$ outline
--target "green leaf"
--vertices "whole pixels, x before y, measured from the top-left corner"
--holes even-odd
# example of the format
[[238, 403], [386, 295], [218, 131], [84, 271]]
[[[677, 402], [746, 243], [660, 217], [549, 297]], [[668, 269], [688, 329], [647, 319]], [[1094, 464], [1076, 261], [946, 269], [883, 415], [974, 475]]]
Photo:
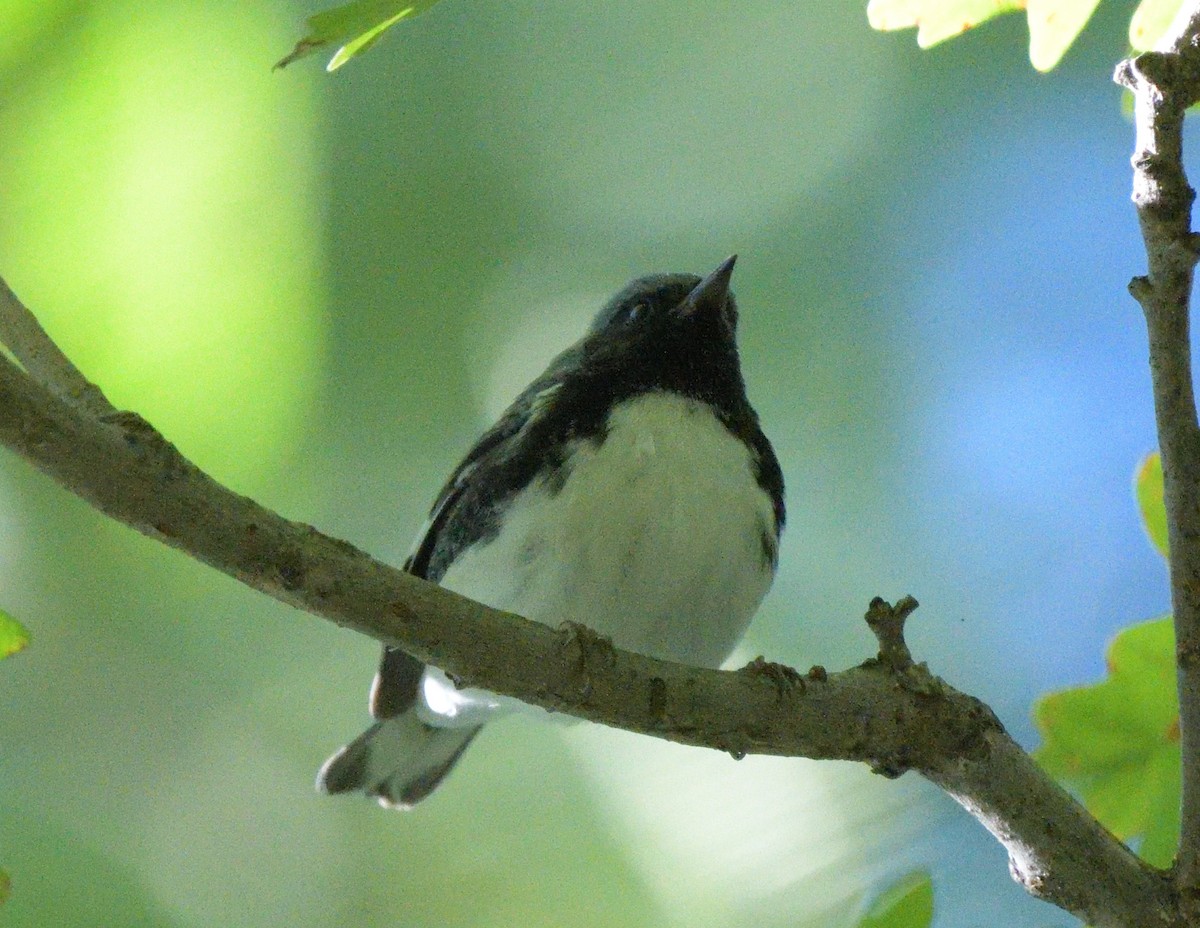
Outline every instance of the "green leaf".
[[1146, 457], [1138, 467], [1135, 477], [1135, 494], [1142, 516], [1144, 527], [1152, 543], [1165, 558], [1169, 553], [1166, 516], [1164, 504], [1163, 472], [1160, 454], [1155, 452]]
[[1180, 764], [1179, 721], [1175, 683], [1174, 630], [1170, 617], [1138, 624], [1119, 633], [1107, 650], [1108, 678], [1102, 683], [1050, 693], [1035, 704], [1034, 717], [1044, 741], [1035, 756], [1049, 773], [1077, 789], [1087, 809], [1122, 840], [1141, 839], [1140, 854], [1156, 867], [1170, 864], [1179, 835]]
[[928, 928], [933, 918], [933, 890], [930, 875], [923, 871], [917, 871], [904, 877], [880, 895], [858, 923], [858, 928]]
[[1043, 72], [1051, 70], [1059, 61], [1091, 17], [1100, 0], [1028, 0], [1027, 17], [1030, 34], [1030, 61], [1036, 69]]
[[0, 659], [7, 657], [24, 649], [30, 643], [30, 634], [20, 623], [4, 612], [0, 610]]
[[1132, 17], [1129, 29], [1129, 43], [1135, 52], [1143, 52], [1152, 49], [1170, 25], [1181, 6], [1182, 0], [1142, 0]]
[[439, 0], [357, 0], [319, 13], [307, 18], [307, 34], [298, 41], [293, 50], [276, 64], [277, 68], [285, 67], [298, 59], [331, 45], [341, 45], [327, 66], [327, 71], [333, 71], [374, 45], [382, 36], [385, 31], [401, 21], [423, 13], [436, 4]]
[[1030, 33], [1029, 53], [1032, 65], [1040, 71], [1048, 71], [1054, 67], [1090, 18], [1100, 0], [972, 0], [869, 0], [868, 19], [872, 27], [882, 30], [918, 27], [918, 45], [925, 48], [960, 34], [1000, 14], [1025, 9]]
[[883, 31], [917, 27], [917, 40], [920, 48], [927, 48], [960, 34], [998, 15], [1024, 8], [1024, 0], [870, 0], [867, 9], [868, 21], [873, 28]]
[[0, 869], [0, 905], [2, 905], [11, 897], [11, 879], [5, 870]]

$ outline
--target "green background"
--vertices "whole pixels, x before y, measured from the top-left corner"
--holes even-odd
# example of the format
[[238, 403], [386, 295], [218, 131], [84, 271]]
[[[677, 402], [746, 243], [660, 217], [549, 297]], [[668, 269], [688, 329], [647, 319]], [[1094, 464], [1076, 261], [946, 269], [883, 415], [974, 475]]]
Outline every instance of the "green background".
[[[1021, 19], [1012, 16], [925, 53], [908, 33], [872, 33], [861, 5], [753, 0], [737, 3], [445, 0], [330, 77], [315, 58], [272, 73], [313, 8], [270, 2], [0, 0], [0, 272], [117, 405], [139, 409], [203, 467], [263, 503], [399, 563], [443, 478], [475, 435], [628, 278], [652, 271], [706, 271], [735, 250], [745, 376], [788, 478], [790, 519], [778, 580], [739, 655], [840, 668], [869, 657], [872, 639], [859, 617], [873, 595], [919, 597], [910, 639], [918, 658], [993, 705], [1016, 736], [1035, 745], [1028, 707], [1041, 691], [1098, 677], [1104, 640], [1123, 624], [1164, 611], [1163, 565], [1143, 539], [1128, 485], [1136, 461], [1154, 445], [1139, 315], [1123, 287], [1143, 263], [1127, 193], [1131, 132], [1108, 74], [1123, 49], [1126, 10], [1105, 10], [1051, 75], [1030, 69]], [[1009, 880], [1003, 851], [953, 803], [911, 775], [890, 783], [850, 765], [722, 756], [594, 728], [513, 719], [486, 731], [443, 791], [412, 815], [315, 795], [310, 784], [322, 759], [363, 725], [374, 644], [277, 604], [100, 517], [9, 455], [0, 455], [0, 604], [33, 631], [31, 647], [0, 665], [0, 863], [13, 878], [4, 926], [845, 925], [872, 891], [917, 866], [933, 872], [938, 925], [1064, 925], [1070, 918], [1028, 898]]]

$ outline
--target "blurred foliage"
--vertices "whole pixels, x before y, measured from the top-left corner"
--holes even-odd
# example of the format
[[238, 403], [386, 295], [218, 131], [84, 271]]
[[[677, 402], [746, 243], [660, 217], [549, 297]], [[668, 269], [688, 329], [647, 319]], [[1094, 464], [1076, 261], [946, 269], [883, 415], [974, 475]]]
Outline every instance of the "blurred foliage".
[[373, 46], [389, 28], [404, 20], [425, 12], [440, 0], [417, 0], [413, 2], [397, 2], [393, 0], [357, 0], [345, 5], [318, 13], [308, 18], [306, 34], [297, 43], [293, 51], [279, 61], [276, 67], [281, 68], [320, 49], [336, 44], [341, 45], [327, 65], [327, 71], [333, 71]]
[[1130, 21], [1129, 34], [1130, 47], [1137, 52], [1148, 51], [1166, 31], [1180, 8], [1182, 0], [1141, 0]]
[[927, 872], [915, 872], [903, 878], [878, 896], [870, 908], [859, 921], [858, 928], [927, 928], [932, 923], [934, 911], [933, 884]]
[[30, 640], [29, 632], [16, 620], [0, 609], [0, 659], [7, 657], [20, 651], [28, 645]]
[[1166, 513], [1164, 505], [1164, 489], [1161, 456], [1157, 451], [1146, 457], [1139, 466], [1135, 478], [1135, 493], [1146, 532], [1153, 545], [1166, 558], [1169, 554]]
[[[1048, 71], [1056, 66], [1092, 16], [1100, 0], [869, 0], [866, 13], [871, 26], [882, 31], [917, 27], [919, 45], [925, 49], [967, 31], [1001, 14], [1025, 10], [1030, 37], [1029, 52], [1031, 62], [1038, 71]], [[326, 69], [332, 72], [374, 45], [389, 28], [434, 6], [440, 0], [419, 0], [405, 3], [394, 0], [359, 0], [309, 16], [306, 32], [291, 52], [277, 63], [281, 68], [316, 51], [332, 45], [341, 45], [329, 62]], [[1169, 25], [1182, 0], [1141, 0], [1131, 19], [1129, 30], [1130, 46], [1136, 51], [1148, 50]]]
[[918, 29], [917, 39], [920, 47], [927, 48], [960, 34], [1000, 14], [1026, 8], [1024, 0], [870, 0], [867, 7], [868, 21], [873, 28], [886, 31], [914, 27]]
[[[264, 63], [291, 21], [284, 11], [216, 0], [205, 4], [116, 4], [111, 15], [82, 15], [69, 4], [0, 3], [9, 18], [27, 20], [24, 59], [10, 58], [7, 80], [20, 82], [0, 105], [0, 183], [6, 207], [0, 219], [0, 249], [9, 264], [9, 281], [71, 358], [120, 408], [134, 405], [205, 469], [250, 491], [271, 484], [300, 434], [315, 401], [325, 334], [320, 283], [311, 125], [315, 117], [311, 92], [301, 81], [274, 81]], [[86, 255], [67, 272], [47, 255]], [[208, 59], [211, 65], [198, 71], [193, 63]]]
[[[914, 27], [918, 29], [918, 45], [926, 48], [963, 33], [1001, 14], [1025, 10], [1029, 32], [1029, 54], [1032, 65], [1039, 71], [1049, 71], [1057, 65], [1092, 16], [1100, 0], [870, 0], [867, 10], [870, 23], [875, 29], [890, 30]], [[1148, 50], [1166, 30], [1180, 5], [1181, 0], [1142, 0], [1133, 15], [1129, 27], [1129, 42], [1134, 51]]]
[[[10, 656], [22, 650], [29, 644], [30, 636], [27, 630], [18, 622], [6, 613], [0, 609], [0, 659]], [[11, 878], [4, 869], [0, 867], [0, 905], [4, 904], [11, 895]]]
[[[1036, 702], [1033, 713], [1045, 741], [1035, 756], [1049, 773], [1080, 790], [1085, 806], [1119, 838], [1139, 840], [1139, 853], [1154, 866], [1167, 867], [1173, 859], [1180, 830], [1181, 756], [1173, 622], [1170, 616], [1123, 629], [1113, 640], [1106, 651], [1107, 679], [1101, 683], [1049, 694]], [[1157, 549], [1165, 556], [1167, 548], [1161, 457], [1155, 452], [1142, 461], [1135, 479], [1135, 492], [1146, 532]]]
[[[747, 645], [793, 664], [853, 665], [870, 651], [862, 623], [827, 621], [898, 585], [937, 605], [913, 635], [913, 648], [992, 704], [1020, 736], [1033, 694], [1092, 671], [1087, 659], [1124, 615], [1160, 612], [1161, 588], [1122, 513], [1130, 460], [1153, 440], [1136, 379], [1145, 349], [1121, 301], [1136, 246], [1122, 158], [1128, 128], [1109, 118], [1110, 50], [1084, 36], [1051, 82], [1021, 66], [1016, 18], [926, 56], [868, 31], [859, 5], [744, 1], [729, 15], [702, 15], [684, 0], [609, 4], [499, 0], [442, 4], [330, 82], [268, 67], [294, 40], [298, 3], [17, 0], [0, 4], [0, 268], [68, 351], [120, 404], [141, 410], [201, 465], [282, 510], [399, 562], [439, 483], [473, 436], [625, 279], [651, 271], [700, 270], [736, 248], [746, 381], [786, 467], [794, 515], [775, 588]], [[851, 923], [853, 900], [896, 868], [930, 867], [939, 888], [938, 923], [1046, 926], [1047, 911], [1008, 880], [1002, 850], [952, 803], [912, 778], [888, 784], [844, 765], [708, 755], [610, 732], [597, 750], [526, 719], [487, 732], [442, 794], [410, 817], [312, 795], [310, 780], [322, 758], [360, 725], [376, 646], [296, 614], [113, 524], [8, 458], [0, 462], [0, 578], [15, 614], [36, 618], [37, 647], [3, 667], [4, 698], [22, 709], [0, 717], [0, 856], [17, 881], [6, 926], [304, 926], [823, 925]], [[379, 18], [364, 33], [409, 7], [376, 2]]]
[[100, 925], [127, 928], [182, 928], [182, 923], [159, 903], [126, 856], [107, 848], [95, 846], [86, 827], [64, 828], [47, 819], [21, 815], [7, 806], [0, 810], [0, 841], [5, 847], [8, 866], [16, 876], [12, 894], [4, 908], [0, 924], [36, 928], [95, 928]]
[[1180, 764], [1179, 719], [1175, 680], [1173, 623], [1169, 617], [1139, 624], [1119, 632], [1107, 651], [1108, 678], [1103, 683], [1052, 693], [1038, 700], [1033, 711], [1045, 742], [1035, 755], [1048, 772], [1079, 790], [1086, 807], [1120, 839], [1140, 839], [1139, 853], [1153, 865], [1163, 867], [1171, 864], [1179, 836]]

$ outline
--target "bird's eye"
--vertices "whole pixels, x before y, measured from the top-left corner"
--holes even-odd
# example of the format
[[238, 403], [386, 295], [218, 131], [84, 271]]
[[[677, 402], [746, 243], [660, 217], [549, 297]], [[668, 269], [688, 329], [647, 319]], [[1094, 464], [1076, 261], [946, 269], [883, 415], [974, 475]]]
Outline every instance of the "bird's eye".
[[646, 302], [640, 302], [635, 304], [629, 309], [625, 320], [630, 323], [635, 322], [645, 314], [648, 308]]

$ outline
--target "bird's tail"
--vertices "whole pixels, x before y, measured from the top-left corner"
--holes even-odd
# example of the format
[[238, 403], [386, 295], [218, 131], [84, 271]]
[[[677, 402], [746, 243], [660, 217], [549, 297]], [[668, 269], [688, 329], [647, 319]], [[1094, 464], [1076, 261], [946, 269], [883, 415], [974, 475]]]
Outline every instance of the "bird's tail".
[[327, 760], [318, 774], [317, 789], [332, 794], [360, 790], [388, 807], [408, 809], [430, 794], [450, 772], [481, 726], [458, 728], [438, 728], [423, 723], [412, 709], [400, 715], [378, 722]]

